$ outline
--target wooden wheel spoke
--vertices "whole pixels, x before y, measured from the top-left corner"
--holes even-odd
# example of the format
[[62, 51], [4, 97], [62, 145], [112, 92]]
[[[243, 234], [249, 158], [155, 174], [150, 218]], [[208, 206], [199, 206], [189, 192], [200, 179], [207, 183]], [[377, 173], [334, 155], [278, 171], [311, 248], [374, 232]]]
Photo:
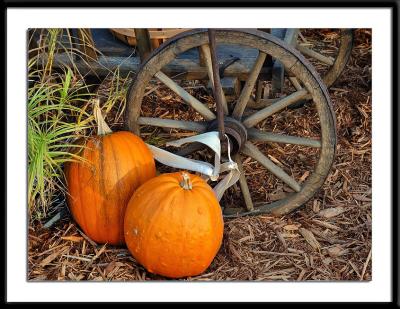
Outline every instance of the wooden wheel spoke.
[[[214, 94], [214, 80], [213, 75], [212, 64], [210, 48], [208, 44], [203, 44], [205, 45], [201, 45], [200, 49], [204, 56], [204, 61], [205, 59], [209, 79]], [[221, 92], [222, 104], [224, 112], [224, 114], [228, 114], [228, 110], [226, 98], [224, 93], [223, 92], [223, 91], [221, 87]]]
[[288, 135], [272, 133], [270, 132], [265, 132], [252, 128], [248, 130], [248, 135], [249, 139], [258, 141], [271, 142], [300, 145], [312, 147], [316, 148], [320, 148], [321, 144], [320, 140], [310, 139], [312, 138], [306, 138]]
[[285, 42], [290, 45], [295, 46], [299, 35], [299, 29], [293, 28], [288, 28], [286, 31], [284, 39]]
[[328, 57], [321, 54], [309, 48], [302, 45], [297, 45], [298, 50], [305, 55], [315, 59], [326, 64], [331, 66], [334, 64], [334, 60], [332, 57]]
[[166, 75], [160, 71], [155, 74], [155, 75], [158, 79], [174, 92], [180, 96], [180, 97], [200, 114], [207, 120], [212, 120], [216, 118], [215, 114], [205, 105], [198, 100], [181, 87], [174, 81]]
[[302, 31], [298, 31], [298, 35], [303, 42], [304, 43], [308, 43], [307, 39], [305, 38], [301, 32]]
[[240, 119], [250, 98], [253, 89], [256, 82], [265, 60], [266, 54], [260, 51], [258, 56], [254, 64], [243, 89], [232, 113], [233, 117], [237, 119]]
[[289, 77], [289, 79], [292, 84], [295, 88], [297, 90], [301, 90], [303, 88], [300, 83], [296, 77]]
[[168, 128], [172, 128], [185, 130], [198, 132], [202, 132], [206, 131], [207, 125], [205, 122], [199, 122], [187, 121], [167, 119], [154, 118], [150, 117], [139, 117], [138, 120], [138, 124], [152, 126]]
[[176, 155], [183, 156], [187, 156], [195, 152], [206, 148], [207, 147], [203, 144], [198, 142], [196, 142], [180, 147], [175, 153]]
[[301, 186], [290, 176], [281, 168], [275, 164], [262, 153], [255, 145], [250, 142], [246, 142], [243, 148], [242, 152], [246, 155], [251, 157], [257, 161], [278, 178], [280, 179], [294, 190], [297, 192], [301, 192]]
[[248, 117], [242, 123], [247, 127], [252, 127], [269, 116], [277, 112], [298, 101], [305, 98], [308, 93], [306, 89], [301, 89], [277, 101], [273, 104], [264, 108]]
[[242, 159], [238, 153], [235, 157], [235, 162], [237, 163], [240, 174], [239, 183], [243, 197], [245, 202], [246, 208], [250, 211], [254, 209], [254, 205], [253, 204], [248, 186], [244, 172], [242, 163]]

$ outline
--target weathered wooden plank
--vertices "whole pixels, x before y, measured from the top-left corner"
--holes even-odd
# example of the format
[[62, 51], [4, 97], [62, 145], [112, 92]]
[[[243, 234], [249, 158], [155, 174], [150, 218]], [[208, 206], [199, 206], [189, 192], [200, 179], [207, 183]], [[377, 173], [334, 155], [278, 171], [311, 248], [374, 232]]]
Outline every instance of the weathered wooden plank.
[[[281, 62], [277, 59], [274, 59], [274, 62], [272, 70], [271, 90], [272, 94], [281, 93], [284, 85], [284, 71], [285, 71], [284, 67]], [[275, 28], [271, 29], [271, 34], [272, 34], [282, 40], [284, 40], [287, 30], [286, 28]]]
[[[100, 56], [96, 62], [92, 61], [87, 62], [76, 60], [73, 65], [70, 57], [64, 53], [55, 55], [53, 63], [53, 67], [58, 68], [65, 66], [74, 66], [83, 74], [102, 76], [105, 76], [119, 67], [120, 75], [123, 77], [138, 71], [140, 67], [140, 59], [137, 57], [114, 57]], [[197, 59], [177, 59], [173, 60], [163, 68], [163, 73], [176, 79], [195, 80], [207, 80], [208, 78], [207, 68], [200, 66]], [[240, 81], [245, 81], [247, 78], [255, 59], [253, 58], [242, 58], [224, 70], [224, 77], [237, 77]], [[268, 79], [271, 75], [271, 68], [263, 68], [260, 73], [263, 79]], [[47, 63], [47, 54], [41, 54], [38, 61], [42, 64]]]
[[[221, 86], [225, 95], [228, 96], [232, 96], [239, 97], [240, 93], [240, 82], [238, 78], [236, 77], [225, 77], [220, 80], [221, 82]], [[212, 86], [210, 80], [207, 84], [207, 88], [211, 90], [212, 92]]]
[[[164, 29], [160, 30], [154, 29], [149, 28], [148, 30], [150, 39], [167, 39], [180, 33], [184, 31], [190, 30], [190, 28], [180, 28]], [[111, 28], [110, 30], [114, 31], [123, 35], [131, 37], [136, 37], [136, 34], [133, 28]]]
[[[273, 94], [281, 92], [284, 86], [284, 77], [285, 69], [281, 62], [277, 59], [276, 58], [274, 65], [273, 64], [272, 88], [272, 92]], [[298, 33], [298, 29], [290, 28], [287, 29], [277, 29], [281, 31], [279, 31], [277, 36], [283, 40], [290, 45], [294, 46], [296, 45]]]

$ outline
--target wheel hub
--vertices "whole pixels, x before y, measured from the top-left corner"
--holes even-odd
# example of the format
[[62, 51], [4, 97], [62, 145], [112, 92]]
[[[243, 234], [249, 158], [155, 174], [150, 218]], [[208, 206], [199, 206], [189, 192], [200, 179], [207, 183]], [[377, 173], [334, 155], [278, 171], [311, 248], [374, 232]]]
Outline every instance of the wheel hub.
[[[224, 117], [225, 132], [229, 139], [230, 143], [231, 151], [231, 155], [237, 154], [243, 146], [247, 140], [247, 131], [243, 124], [237, 120], [233, 118], [229, 117]], [[213, 120], [208, 127], [207, 131], [218, 131], [218, 125], [217, 120]], [[223, 154], [227, 154], [227, 144], [225, 141], [221, 141], [222, 149], [221, 149]]]

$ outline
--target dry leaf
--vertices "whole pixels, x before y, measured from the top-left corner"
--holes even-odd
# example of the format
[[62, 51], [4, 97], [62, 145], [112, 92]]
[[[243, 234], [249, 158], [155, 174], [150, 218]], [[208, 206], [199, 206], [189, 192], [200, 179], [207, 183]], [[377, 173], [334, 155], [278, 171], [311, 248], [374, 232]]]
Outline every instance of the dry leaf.
[[317, 220], [318, 219], [313, 219], [312, 222], [318, 225], [326, 228], [329, 229], [336, 231], [341, 231], [342, 229], [333, 224], [323, 221]]
[[286, 193], [282, 191], [281, 191], [274, 193], [267, 196], [269, 197], [271, 201], [275, 201], [283, 199], [286, 195]]
[[83, 274], [77, 275], [79, 276], [75, 276], [72, 272], [68, 274], [68, 276], [71, 280], [78, 281], [82, 280], [84, 277], [84, 275]]
[[337, 245], [333, 247], [327, 249], [328, 254], [332, 257], [337, 257], [342, 255], [346, 253], [347, 253], [348, 250], [344, 250], [342, 246]]
[[304, 269], [302, 269], [297, 279], [295, 280], [300, 281], [301, 281], [306, 273], [306, 270]]
[[96, 254], [92, 259], [93, 262], [95, 260], [105, 251], [106, 247], [107, 244], [104, 244], [103, 246]]
[[107, 276], [115, 267], [116, 261], [113, 261], [109, 263], [106, 267], [104, 271], [104, 274]]
[[346, 211], [345, 210], [343, 207], [339, 206], [338, 207], [334, 207], [325, 209], [320, 211], [318, 214], [320, 216], [326, 218], [331, 218], [339, 215]]
[[253, 238], [251, 235], [247, 235], [249, 236], [246, 236], [238, 240], [238, 243], [244, 242], [250, 240], [254, 239]]
[[332, 258], [325, 258], [321, 261], [326, 265], [328, 265], [333, 261]]
[[172, 95], [168, 95], [163, 97], [160, 99], [163, 101], [171, 100], [173, 98]]
[[298, 226], [293, 224], [290, 224], [285, 226], [282, 228], [288, 231], [292, 231], [300, 229], [299, 228]]
[[[120, 267], [125, 266], [125, 264], [120, 262], [116, 262], [113, 264], [112, 264], [113, 262], [111, 262], [106, 268], [104, 271], [104, 275], [108, 277], [106, 278], [110, 278], [113, 273], [117, 272]], [[110, 265], [111, 264], [113, 265]]]
[[373, 200], [372, 199], [362, 195], [354, 194], [353, 193], [353, 198], [356, 200], [365, 202], [369, 202]]
[[302, 250], [300, 250], [292, 248], [287, 248], [287, 251], [291, 253], [295, 253], [302, 254], [305, 252]]
[[66, 264], [67, 264], [65, 260], [62, 264], [59, 276], [58, 276], [57, 280], [61, 280], [59, 281], [65, 280], [66, 270]]
[[308, 171], [307, 171], [300, 177], [299, 182], [300, 183], [304, 182], [305, 179], [309, 176], [310, 172]]
[[320, 210], [320, 202], [318, 200], [314, 200], [313, 203], [313, 211], [314, 213], [318, 213]]
[[268, 155], [268, 156], [271, 160], [272, 161], [280, 166], [284, 166], [283, 165], [278, 159], [273, 156], [269, 154]]
[[300, 236], [296, 233], [292, 233], [294, 232], [290, 233], [281, 233], [282, 237], [287, 238], [296, 238]]
[[241, 256], [238, 252], [234, 247], [234, 246], [230, 244], [229, 247], [230, 252], [234, 254], [240, 261], [242, 257]]
[[345, 178], [343, 185], [343, 187], [342, 188], [345, 193], [348, 193], [348, 183], [346, 179]]
[[50, 255], [43, 260], [42, 261], [39, 265], [43, 267], [49, 264], [59, 256], [64, 253], [64, 252], [68, 250], [68, 247], [66, 246], [64, 247], [58, 251]]
[[83, 240], [83, 237], [77, 236], [64, 236], [62, 237], [61, 238], [61, 239], [70, 241], [75, 242], [79, 242]]
[[310, 231], [304, 228], [300, 228], [299, 231], [300, 233], [304, 238], [310, 245], [313, 249], [318, 250], [320, 249], [320, 245], [318, 241], [316, 239], [313, 233]]

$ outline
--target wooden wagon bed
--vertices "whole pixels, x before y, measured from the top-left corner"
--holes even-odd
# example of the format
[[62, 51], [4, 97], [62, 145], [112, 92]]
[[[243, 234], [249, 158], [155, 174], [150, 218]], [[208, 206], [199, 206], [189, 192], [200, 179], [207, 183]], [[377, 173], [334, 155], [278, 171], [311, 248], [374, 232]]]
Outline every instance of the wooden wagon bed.
[[[140, 59], [136, 48], [128, 45], [114, 36], [109, 29], [91, 29], [92, 38], [94, 44], [98, 50], [96, 60], [88, 58], [84, 59], [77, 57], [73, 62], [82, 74], [91, 74], [100, 76], [104, 76], [118, 67], [122, 76], [126, 76], [129, 72], [136, 73], [140, 66]], [[255, 49], [238, 46], [219, 44], [217, 50], [218, 58], [221, 64], [225, 61], [234, 57], [240, 58], [231, 65], [227, 67], [224, 72], [224, 76], [229, 77], [238, 77], [239, 80], [246, 80], [247, 75], [251, 70], [259, 52]], [[201, 66], [199, 62], [199, 53], [197, 49], [193, 49], [181, 54], [163, 69], [164, 73], [177, 79], [183, 79], [190, 80], [197, 79], [199, 80], [208, 79], [207, 70], [205, 66]], [[72, 65], [70, 57], [66, 54], [60, 53], [55, 56], [54, 64], [57, 68], [62, 65]], [[269, 75], [268, 67], [261, 74]], [[71, 32], [75, 37], [77, 30], [72, 28]], [[42, 61], [46, 61], [46, 55], [42, 55]], [[66, 41], [66, 45], [71, 44]]]

